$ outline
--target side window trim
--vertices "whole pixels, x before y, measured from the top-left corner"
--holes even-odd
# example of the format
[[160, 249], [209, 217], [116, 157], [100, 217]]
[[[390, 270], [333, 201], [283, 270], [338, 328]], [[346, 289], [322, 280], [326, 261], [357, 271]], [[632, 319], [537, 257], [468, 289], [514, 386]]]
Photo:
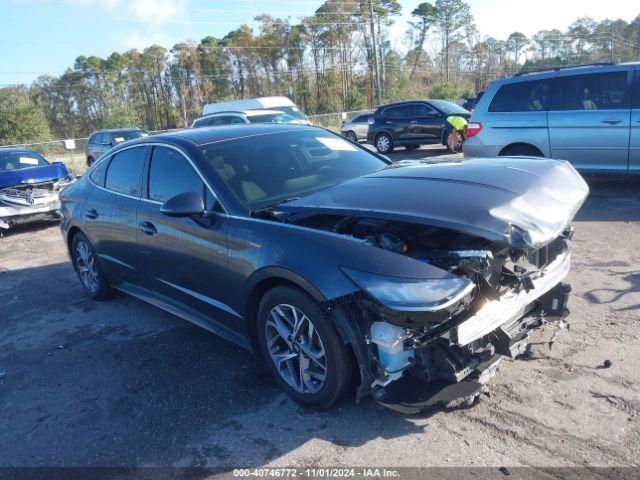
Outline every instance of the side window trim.
[[148, 199], [148, 191], [149, 175], [151, 163], [152, 150], [156, 147], [165, 147], [175, 150], [184, 157], [202, 181], [205, 187], [213, 197], [216, 204], [222, 208], [223, 212], [216, 212], [224, 215], [228, 215], [228, 211], [226, 207], [220, 199], [209, 183], [188, 155], [181, 149], [173, 145], [154, 142], [154, 143], [144, 144], [148, 147], [147, 157], [147, 161], [144, 168], [144, 183], [143, 187], [144, 193], [139, 200], [149, 203], [160, 205], [164, 202]]

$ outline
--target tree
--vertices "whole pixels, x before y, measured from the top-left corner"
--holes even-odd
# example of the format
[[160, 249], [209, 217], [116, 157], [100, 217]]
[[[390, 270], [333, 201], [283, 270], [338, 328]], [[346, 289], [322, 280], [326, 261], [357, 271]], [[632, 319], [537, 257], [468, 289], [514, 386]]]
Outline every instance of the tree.
[[518, 69], [519, 59], [519, 54], [522, 49], [526, 48], [529, 44], [529, 40], [523, 33], [519, 32], [514, 32], [510, 34], [506, 42], [507, 48], [514, 53], [515, 68]]
[[46, 116], [40, 106], [33, 101], [29, 94], [29, 90], [25, 86], [0, 88], [0, 145], [6, 145], [50, 140], [51, 136]]
[[443, 67], [445, 72], [445, 78], [449, 81], [449, 74], [450, 60], [449, 56], [451, 44], [459, 40], [461, 31], [467, 26], [473, 22], [473, 17], [470, 12], [470, 6], [461, 0], [436, 0], [435, 6], [436, 10], [436, 20], [442, 35], [444, 59]]
[[410, 76], [410, 80], [413, 79], [416, 70], [420, 61], [421, 56], [423, 52], [424, 46], [429, 29], [434, 25], [437, 17], [437, 10], [433, 5], [427, 2], [419, 4], [410, 14], [418, 19], [410, 23], [412, 27], [417, 33], [417, 38], [414, 47], [414, 52], [415, 58]]

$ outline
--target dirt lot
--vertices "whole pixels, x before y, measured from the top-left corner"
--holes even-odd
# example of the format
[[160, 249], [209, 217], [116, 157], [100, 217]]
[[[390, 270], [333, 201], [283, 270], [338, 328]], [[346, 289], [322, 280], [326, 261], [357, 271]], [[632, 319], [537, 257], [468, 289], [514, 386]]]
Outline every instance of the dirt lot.
[[[551, 351], [547, 345], [550, 328], [534, 337], [533, 357], [505, 364], [492, 383], [491, 395], [470, 409], [436, 412], [411, 419], [391, 412], [369, 400], [358, 406], [348, 399], [329, 412], [304, 411], [279, 391], [258, 361], [243, 350], [173, 316], [125, 295], [98, 304], [85, 297], [67, 258], [57, 225], [40, 225], [18, 229], [0, 239], [0, 466], [218, 466], [261, 465], [316, 466], [339, 465], [372, 466], [579, 466], [640, 465], [640, 348], [640, 181], [591, 180], [592, 194], [575, 221], [574, 264], [569, 280], [574, 287], [570, 332], [563, 332]], [[429, 156], [439, 152], [421, 149], [410, 157]], [[407, 157], [400, 149], [393, 158]]]

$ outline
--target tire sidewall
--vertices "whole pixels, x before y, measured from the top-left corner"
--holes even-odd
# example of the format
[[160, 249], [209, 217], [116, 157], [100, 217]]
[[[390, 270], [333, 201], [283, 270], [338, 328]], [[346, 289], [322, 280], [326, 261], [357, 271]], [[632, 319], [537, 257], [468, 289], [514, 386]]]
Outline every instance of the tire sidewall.
[[[351, 365], [344, 345], [331, 321], [329, 314], [325, 311], [306, 293], [293, 287], [284, 286], [273, 289], [266, 293], [260, 302], [256, 322], [258, 343], [262, 356], [278, 385], [290, 395], [297, 402], [309, 407], [326, 408], [332, 405], [342, 394], [349, 380], [351, 372]], [[302, 311], [312, 322], [319, 335], [324, 347], [327, 365], [327, 373], [324, 385], [318, 392], [303, 394], [290, 387], [281, 377], [267, 350], [265, 332], [265, 325], [270, 312], [277, 304], [286, 304], [294, 306]]]
[[357, 135], [352, 131], [348, 131], [345, 135], [347, 139], [353, 142], [357, 142], [358, 140]]

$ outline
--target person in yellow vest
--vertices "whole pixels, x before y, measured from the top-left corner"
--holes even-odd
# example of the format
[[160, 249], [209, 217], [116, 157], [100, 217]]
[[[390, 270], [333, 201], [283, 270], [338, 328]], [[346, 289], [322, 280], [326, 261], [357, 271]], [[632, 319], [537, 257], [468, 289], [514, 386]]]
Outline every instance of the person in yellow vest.
[[450, 152], [458, 152], [463, 143], [468, 122], [464, 117], [456, 116], [447, 116], [445, 127], [448, 132], [447, 138], [447, 146]]

